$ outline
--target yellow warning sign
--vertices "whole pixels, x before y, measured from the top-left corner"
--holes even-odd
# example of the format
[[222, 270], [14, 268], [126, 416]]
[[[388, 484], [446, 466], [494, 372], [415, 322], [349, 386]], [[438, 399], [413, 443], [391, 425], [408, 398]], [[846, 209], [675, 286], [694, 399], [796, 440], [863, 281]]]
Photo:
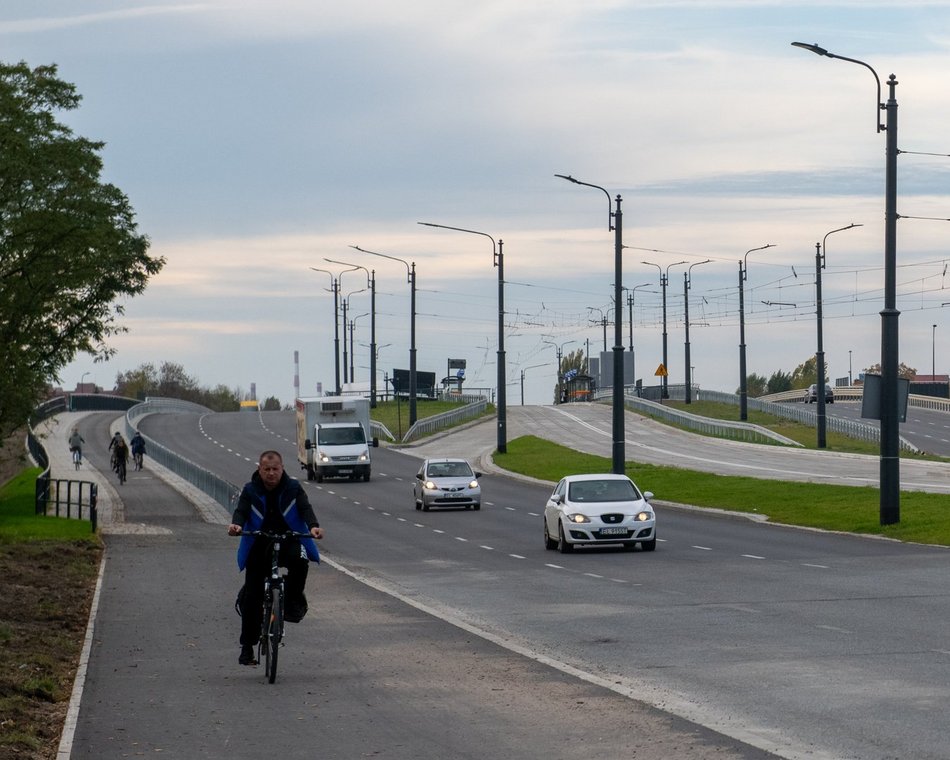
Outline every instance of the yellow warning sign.
[[655, 376], [660, 377], [667, 377], [668, 373], [666, 368], [664, 364], [660, 363], [655, 372]]

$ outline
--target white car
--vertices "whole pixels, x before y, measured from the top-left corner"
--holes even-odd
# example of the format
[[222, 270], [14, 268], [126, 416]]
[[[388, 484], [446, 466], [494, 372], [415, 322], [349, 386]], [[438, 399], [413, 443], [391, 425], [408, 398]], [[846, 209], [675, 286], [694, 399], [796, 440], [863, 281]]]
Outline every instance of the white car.
[[629, 477], [617, 474], [569, 475], [560, 481], [549, 498], [544, 509], [544, 541], [546, 550], [558, 549], [562, 554], [572, 551], [575, 546], [589, 546], [621, 543], [625, 549], [632, 549], [639, 543], [644, 551], [653, 551], [656, 547], [656, 525], [655, 514], [649, 501], [654, 495], [650, 492], [641, 492]]
[[474, 471], [466, 460], [454, 458], [431, 458], [424, 461], [417, 474], [413, 489], [413, 495], [416, 509], [427, 511], [432, 507], [450, 507], [480, 510], [481, 490], [478, 481], [482, 474]]

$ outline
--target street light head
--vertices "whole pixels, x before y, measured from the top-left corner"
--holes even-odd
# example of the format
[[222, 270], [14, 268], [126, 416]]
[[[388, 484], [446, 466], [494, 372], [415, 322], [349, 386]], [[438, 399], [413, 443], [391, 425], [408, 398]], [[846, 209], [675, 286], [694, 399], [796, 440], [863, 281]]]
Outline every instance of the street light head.
[[807, 50], [821, 56], [833, 57], [827, 50], [815, 44], [810, 44], [798, 42], [792, 42], [791, 45], [797, 47]]
[[553, 176], [564, 179], [575, 184], [579, 184], [579, 181], [569, 175], [557, 174]]

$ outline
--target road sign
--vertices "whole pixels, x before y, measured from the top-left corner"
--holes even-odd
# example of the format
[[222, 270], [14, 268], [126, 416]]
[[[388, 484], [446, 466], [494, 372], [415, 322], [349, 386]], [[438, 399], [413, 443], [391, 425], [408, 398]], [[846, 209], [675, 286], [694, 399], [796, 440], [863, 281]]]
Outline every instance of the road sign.
[[655, 376], [660, 377], [667, 377], [668, 375], [667, 369], [665, 368], [664, 364], [660, 363], [655, 372]]

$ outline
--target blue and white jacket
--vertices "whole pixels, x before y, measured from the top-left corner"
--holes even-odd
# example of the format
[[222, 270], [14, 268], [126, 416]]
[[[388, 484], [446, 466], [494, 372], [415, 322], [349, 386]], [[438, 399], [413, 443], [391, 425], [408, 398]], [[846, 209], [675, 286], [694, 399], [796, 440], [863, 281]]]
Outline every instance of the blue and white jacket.
[[[319, 525], [306, 493], [297, 480], [290, 477], [284, 472], [275, 490], [280, 511], [291, 530], [299, 532], [309, 532], [310, 528]], [[255, 471], [250, 482], [245, 485], [232, 518], [233, 523], [241, 526], [244, 531], [260, 530], [263, 525], [267, 508], [267, 500], [268, 492], [259, 474]], [[250, 550], [257, 537], [245, 535], [241, 539], [237, 553], [237, 562], [240, 569], [244, 571]], [[320, 562], [319, 550], [313, 537], [300, 540], [309, 559], [315, 562]]]

